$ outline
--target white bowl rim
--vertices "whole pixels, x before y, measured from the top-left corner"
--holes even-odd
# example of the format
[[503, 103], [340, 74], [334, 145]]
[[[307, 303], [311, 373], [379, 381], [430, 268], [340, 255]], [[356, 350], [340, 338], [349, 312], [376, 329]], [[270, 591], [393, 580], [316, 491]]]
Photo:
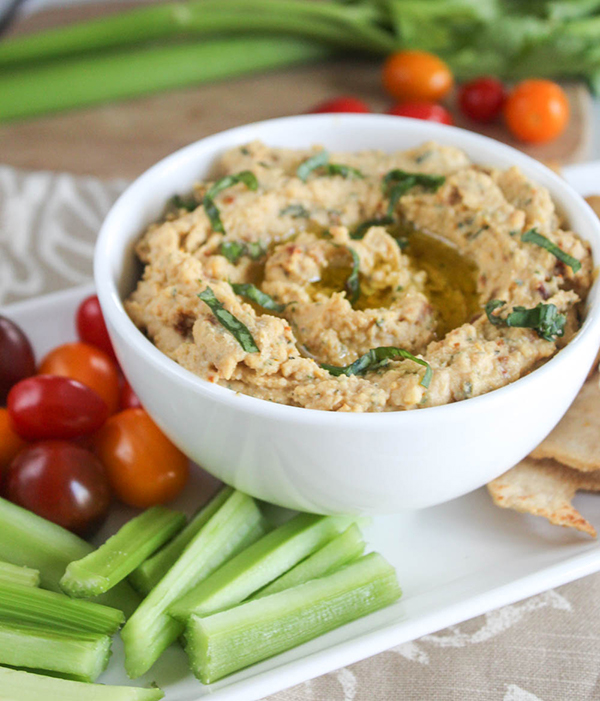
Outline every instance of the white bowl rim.
[[[600, 282], [596, 276], [586, 302], [587, 311], [585, 320], [575, 337], [562, 349], [539, 368], [513, 382], [484, 394], [457, 402], [410, 411], [368, 412], [334, 412], [287, 405], [246, 395], [207, 381], [183, 367], [163, 353], [137, 328], [126, 312], [111, 271], [111, 262], [107, 253], [113, 227], [118, 225], [119, 211], [129, 206], [129, 200], [144, 190], [145, 184], [174, 167], [180, 162], [218, 141], [231, 139], [233, 145], [236, 136], [245, 131], [288, 123], [292, 129], [295, 122], [308, 120], [328, 122], [332, 119], [351, 122], [392, 122], [401, 129], [403, 124], [422, 121], [402, 117], [378, 114], [312, 114], [283, 117], [243, 125], [214, 134], [187, 145], [157, 162], [131, 183], [112, 206], [101, 227], [94, 255], [94, 278], [102, 309], [116, 329], [138, 353], [145, 355], [154, 367], [159, 368], [178, 384], [185, 384], [212, 401], [231, 405], [234, 409], [279, 420], [310, 424], [319, 423], [368, 429], [394, 428], [399, 420], [410, 426], [410, 422], [447, 419], [466, 421], [471, 411], [485, 411], [490, 402], [498, 402], [511, 392], [525, 391], [551, 374], [558, 363], [567, 363], [596, 327], [600, 327]], [[538, 173], [560, 192], [560, 199], [572, 201], [595, 233], [600, 251], [600, 221], [589, 205], [566, 181], [542, 163], [507, 145], [485, 136], [456, 127], [430, 122], [422, 122], [428, 133], [423, 135], [422, 140], [435, 140], [436, 135], [454, 131], [468, 135], [475, 149], [479, 143], [516, 160], [516, 165]]]

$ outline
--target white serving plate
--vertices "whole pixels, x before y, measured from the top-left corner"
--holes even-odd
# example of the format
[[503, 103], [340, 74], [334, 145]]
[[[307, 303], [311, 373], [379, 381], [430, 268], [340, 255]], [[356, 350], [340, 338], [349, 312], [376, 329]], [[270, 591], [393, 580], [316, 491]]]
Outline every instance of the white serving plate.
[[[167, 701], [196, 701], [210, 696], [213, 701], [254, 701], [291, 686], [368, 657], [392, 647], [600, 570], [600, 544], [581, 534], [553, 527], [544, 520], [494, 508], [485, 488], [445, 504], [397, 516], [377, 517], [364, 531], [370, 549], [379, 551], [396, 567], [404, 595], [399, 603], [209, 686], [202, 686], [187, 670], [185, 655], [176, 647], [171, 648], [146, 676], [132, 683], [125, 676], [121, 643], [116, 639], [112, 662], [100, 681], [110, 684], [145, 685], [154, 681], [165, 690]], [[51, 348], [75, 338], [74, 315], [78, 303], [94, 289], [88, 285], [2, 308], [0, 312], [20, 324], [31, 338], [38, 358]], [[190, 513], [216, 489], [216, 480], [200, 470], [194, 471], [191, 487], [175, 505]], [[600, 162], [568, 168], [567, 177], [582, 194], [592, 194], [600, 181]], [[600, 527], [600, 496], [578, 495], [574, 503], [592, 523]], [[134, 512], [120, 506], [114, 510], [99, 539], [105, 538]]]

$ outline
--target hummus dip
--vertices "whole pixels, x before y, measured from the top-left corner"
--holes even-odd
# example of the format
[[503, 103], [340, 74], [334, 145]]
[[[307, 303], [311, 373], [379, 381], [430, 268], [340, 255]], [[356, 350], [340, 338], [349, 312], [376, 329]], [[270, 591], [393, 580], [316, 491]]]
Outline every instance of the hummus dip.
[[502, 171], [473, 164], [459, 149], [427, 143], [407, 152], [326, 153], [320, 146], [304, 151], [275, 148], [256, 142], [231, 150], [222, 157], [211, 181], [197, 184], [191, 197], [173, 199], [162, 221], [149, 227], [136, 248], [145, 272], [125, 305], [131, 318], [162, 352], [205, 380], [248, 395], [283, 404], [329, 411], [372, 412], [403, 410], [440, 405], [480, 395], [519, 379], [552, 357], [579, 330], [581, 305], [592, 283], [592, 260], [589, 245], [565, 227], [547, 190], [528, 180], [516, 167]]

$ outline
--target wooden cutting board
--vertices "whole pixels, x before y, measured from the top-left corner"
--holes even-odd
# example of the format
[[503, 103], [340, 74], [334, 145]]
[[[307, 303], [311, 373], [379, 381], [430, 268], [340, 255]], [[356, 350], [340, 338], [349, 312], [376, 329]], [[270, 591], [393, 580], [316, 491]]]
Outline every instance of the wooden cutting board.
[[[390, 104], [380, 86], [380, 61], [360, 58], [346, 58], [214, 84], [181, 90], [0, 126], [0, 162], [27, 169], [44, 169], [92, 174], [104, 177], [134, 177], [172, 151], [207, 135], [248, 122], [305, 112], [318, 102], [336, 95], [353, 94], [365, 99], [375, 111], [384, 111]], [[566, 85], [572, 109], [572, 116], [568, 130], [556, 141], [541, 147], [526, 148], [512, 140], [501, 124], [493, 125], [482, 130], [488, 135], [521, 148], [540, 160], [561, 164], [584, 160], [588, 157], [591, 143], [591, 99], [585, 85], [575, 83]], [[16, 23], [10, 33], [15, 35], [122, 10], [132, 5], [112, 2], [78, 7], [57, 8], [38, 13]], [[453, 109], [458, 125], [473, 129], [477, 126], [465, 120]]]

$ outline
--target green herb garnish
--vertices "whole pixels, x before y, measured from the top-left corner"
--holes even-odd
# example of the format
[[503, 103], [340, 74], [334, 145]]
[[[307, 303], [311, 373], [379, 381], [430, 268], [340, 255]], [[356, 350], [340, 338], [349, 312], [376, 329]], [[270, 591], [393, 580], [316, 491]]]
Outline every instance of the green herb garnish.
[[529, 242], [537, 245], [543, 248], [555, 256], [559, 260], [572, 269], [573, 273], [577, 273], [581, 268], [581, 263], [577, 259], [563, 251], [560, 247], [552, 242], [544, 236], [538, 233], [536, 229], [533, 228], [522, 234], [521, 239], [522, 242]]
[[173, 208], [180, 209], [184, 209], [190, 212], [195, 210], [199, 205], [196, 199], [192, 195], [186, 198], [179, 195], [175, 195], [170, 199], [170, 204]]
[[496, 326], [500, 326], [520, 328], [533, 328], [543, 340], [553, 341], [563, 336], [566, 322], [566, 315], [559, 313], [555, 305], [539, 303], [536, 307], [530, 309], [520, 306], [515, 306], [505, 319], [492, 313], [507, 303], [502, 300], [495, 299], [490, 301], [484, 306], [489, 322]]
[[327, 164], [328, 163], [329, 155], [326, 150], [322, 150], [301, 163], [298, 167], [296, 173], [297, 177], [304, 182], [306, 182], [310, 174], [315, 170]]
[[244, 183], [249, 190], [256, 191], [258, 187], [258, 182], [255, 175], [250, 171], [243, 171], [236, 174], [226, 176], [216, 181], [209, 189], [206, 193], [203, 199], [203, 204], [207, 215], [210, 221], [212, 229], [216, 232], [224, 233], [224, 229], [219, 210], [214, 201], [214, 199], [219, 193], [228, 188], [240, 183]]
[[325, 174], [330, 176], [339, 175], [345, 178], [354, 177], [358, 179], [364, 179], [364, 174], [358, 169], [347, 165], [341, 164], [331, 163], [324, 166]]
[[232, 314], [224, 308], [223, 304], [217, 299], [212, 289], [208, 285], [205, 290], [197, 295], [199, 299], [206, 303], [222, 326], [232, 334], [240, 344], [244, 351], [252, 354], [260, 351], [254, 340], [248, 328]]
[[360, 296], [360, 283], [359, 276], [360, 258], [354, 249], [350, 247], [346, 247], [352, 256], [353, 262], [352, 270], [345, 283], [345, 288], [349, 302], [353, 305], [357, 302]]
[[362, 239], [369, 229], [374, 226], [385, 226], [393, 224], [395, 220], [392, 216], [382, 216], [384, 217], [375, 218], [367, 220], [358, 225], [351, 234], [350, 238], [357, 240]]
[[274, 311], [280, 313], [284, 310], [287, 305], [278, 303], [269, 295], [258, 288], [254, 285], [249, 283], [230, 283], [232, 288], [236, 294], [250, 300], [265, 309], [270, 311]]
[[228, 259], [232, 264], [236, 264], [242, 257], [246, 256], [254, 260], [258, 260], [264, 256], [266, 251], [260, 242], [224, 241], [219, 245], [219, 253]]
[[291, 204], [279, 211], [280, 216], [290, 215], [293, 218], [307, 218], [310, 216], [310, 212], [301, 204]]
[[417, 185], [424, 187], [428, 191], [435, 192], [445, 181], [445, 176], [441, 176], [407, 172], [400, 169], [394, 169], [386, 174], [383, 179], [383, 187], [389, 200], [387, 215], [392, 216], [394, 212], [396, 205], [401, 196]]
[[409, 352], [403, 349], [395, 347], [379, 347], [370, 350], [348, 366], [335, 366], [321, 363], [321, 367], [334, 376], [346, 375], [347, 376], [364, 374], [369, 371], [373, 371], [381, 368], [389, 364], [390, 360], [401, 359], [407, 359], [426, 367], [426, 371], [420, 383], [423, 387], [428, 388], [432, 378], [433, 372], [429, 364], [424, 360], [416, 357]]

